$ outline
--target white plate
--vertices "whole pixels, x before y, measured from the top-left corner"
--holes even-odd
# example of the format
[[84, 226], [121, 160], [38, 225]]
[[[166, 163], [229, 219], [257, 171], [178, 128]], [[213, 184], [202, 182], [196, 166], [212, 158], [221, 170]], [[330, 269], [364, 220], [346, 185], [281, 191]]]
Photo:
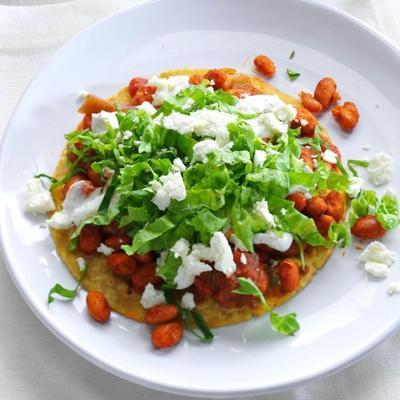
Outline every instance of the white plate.
[[[384, 149], [399, 155], [398, 135], [400, 99], [398, 83], [400, 67], [399, 51], [369, 28], [344, 14], [313, 2], [293, 0], [216, 1], [169, 0], [148, 2], [126, 10], [95, 25], [61, 48], [28, 87], [9, 124], [1, 152], [0, 177], [1, 204], [0, 213], [1, 246], [11, 275], [24, 298], [36, 314], [50, 330], [73, 349], [95, 364], [121, 377], [152, 388], [177, 393], [209, 397], [242, 396], [279, 390], [332, 372], [352, 363], [394, 332], [400, 324], [400, 296], [389, 297], [386, 292], [389, 281], [371, 282], [355, 260], [356, 251], [348, 249], [345, 256], [337, 250], [327, 266], [308, 287], [279, 311], [297, 311], [302, 328], [295, 338], [286, 338], [272, 332], [265, 317], [232, 327], [216, 330], [217, 339], [210, 345], [199, 344], [188, 338], [172, 351], [156, 351], [151, 348], [147, 327], [116, 315], [105, 326], [99, 326], [86, 316], [83, 292], [72, 304], [57, 302], [49, 306], [45, 303], [48, 290], [56, 281], [72, 287], [73, 280], [56, 255], [47, 230], [41, 227], [42, 220], [25, 215], [22, 211], [25, 181], [36, 171], [53, 171], [63, 145], [63, 135], [75, 126], [79, 118], [76, 112], [78, 91], [84, 89], [102, 96], [109, 96], [135, 76], [151, 75], [170, 68], [231, 66], [250, 71], [253, 56], [265, 52], [277, 63], [278, 71], [271, 83], [294, 95], [302, 87], [311, 89], [322, 76], [331, 75], [337, 80], [343, 99], [356, 101], [361, 113], [360, 124], [352, 135], [343, 134], [327, 114], [322, 121], [329, 129], [346, 157], [363, 157], [362, 143], [371, 143], [375, 151]], [[294, 84], [284, 75], [287, 66], [301, 72], [301, 77]], [[384, 240], [392, 250], [400, 247], [399, 233], [390, 235]], [[396, 156], [396, 172], [391, 185], [399, 189], [399, 162]], [[400, 280], [400, 268], [395, 264], [389, 280]], [[297, 54], [292, 61], [287, 58], [294, 48]]]

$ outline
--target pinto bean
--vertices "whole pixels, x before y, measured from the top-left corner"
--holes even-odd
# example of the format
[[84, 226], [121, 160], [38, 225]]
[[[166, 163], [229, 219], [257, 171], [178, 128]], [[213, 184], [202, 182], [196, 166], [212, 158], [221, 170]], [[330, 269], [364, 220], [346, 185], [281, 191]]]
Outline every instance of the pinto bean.
[[121, 252], [117, 252], [111, 254], [106, 257], [107, 266], [117, 275], [124, 276], [128, 276], [134, 273], [136, 267], [136, 263], [133, 257], [127, 255], [127, 254]]
[[103, 226], [103, 231], [105, 235], [109, 235], [110, 236], [115, 235], [124, 234], [124, 233], [122, 229], [118, 227], [118, 222], [116, 221], [112, 221], [110, 224]]
[[332, 114], [339, 124], [343, 131], [350, 131], [354, 129], [358, 122], [359, 118], [359, 113], [357, 108], [355, 104], [351, 102], [345, 102], [342, 106], [336, 105], [332, 110]]
[[280, 261], [278, 269], [279, 279], [280, 277], [281, 288], [285, 291], [290, 292], [296, 290], [299, 284], [300, 275], [299, 271], [299, 267], [298, 263], [294, 260], [290, 258], [285, 259]]
[[106, 238], [104, 242], [106, 246], [113, 248], [113, 249], [118, 251], [120, 250], [122, 245], [127, 245], [131, 243], [132, 241], [130, 237], [123, 233], [118, 233], [107, 238]]
[[[289, 249], [283, 252], [274, 251], [273, 254], [273, 258], [279, 259], [286, 258], [296, 257], [300, 255], [300, 248], [298, 244], [297, 244], [294, 240], [289, 248]], [[303, 245], [303, 249], [306, 249], [308, 245], [306, 245], [308, 244], [303, 242], [302, 247]]]
[[330, 215], [324, 214], [319, 216], [314, 219], [317, 228], [321, 235], [326, 236], [327, 236], [329, 229], [331, 224], [335, 222], [335, 219]]
[[336, 89], [337, 87], [336, 83], [333, 79], [329, 77], [325, 77], [319, 81], [315, 89], [314, 93], [314, 97], [321, 105], [323, 110], [326, 110], [330, 105], [335, 103], [339, 99], [339, 95]]
[[136, 106], [138, 106], [147, 101], [148, 102], [152, 102], [153, 100], [153, 95], [156, 91], [157, 89], [156, 87], [144, 86], [139, 86], [135, 94], [132, 98], [131, 101], [131, 105]]
[[91, 182], [97, 187], [99, 187], [104, 186], [104, 182], [105, 183], [102, 176], [98, 173], [93, 170], [92, 166], [88, 166], [90, 167], [87, 170], [87, 174]]
[[326, 214], [332, 216], [336, 221], [340, 221], [343, 218], [345, 210], [345, 201], [344, 197], [341, 193], [334, 191], [330, 191], [326, 197], [325, 195], [325, 201], [327, 205]]
[[136, 78], [131, 79], [128, 86], [128, 90], [132, 98], [133, 97], [136, 95], [136, 94], [139, 88], [147, 85], [148, 80], [144, 78], [138, 77], [134, 77]]
[[108, 301], [102, 293], [95, 291], [89, 291], [86, 298], [86, 302], [89, 315], [97, 322], [103, 323], [109, 320], [111, 310]]
[[177, 306], [172, 304], [161, 304], [152, 307], [146, 310], [145, 315], [145, 322], [149, 324], [158, 324], [172, 321], [178, 316], [179, 312]]
[[136, 292], [142, 292], [148, 283], [152, 283], [153, 285], [157, 285], [161, 283], [162, 279], [156, 275], [156, 268], [157, 266], [155, 262], [150, 262], [150, 263], [139, 265], [137, 265], [134, 273], [132, 274], [131, 281], [134, 288]]
[[303, 107], [315, 114], [322, 112], [322, 105], [314, 98], [312, 94], [304, 92], [300, 92], [300, 97]]
[[230, 79], [228, 75], [220, 70], [216, 69], [211, 69], [213, 70], [209, 70], [205, 75], [204, 78], [209, 80], [210, 81], [215, 82], [211, 85], [216, 89], [220, 89], [224, 90], [228, 89], [228, 88], [230, 84]]
[[307, 201], [306, 197], [303, 193], [299, 192], [295, 192], [295, 193], [290, 194], [287, 196], [287, 200], [294, 202], [294, 205], [295, 209], [301, 212], [306, 206]]
[[318, 121], [314, 115], [310, 111], [303, 107], [299, 107], [297, 110], [297, 115], [295, 119], [291, 123], [291, 128], [296, 128], [301, 127], [301, 135], [305, 137], [313, 137], [315, 129], [318, 123]]
[[86, 177], [82, 174], [77, 174], [72, 177], [64, 184], [63, 189], [63, 193], [64, 197], [65, 197], [71, 186], [75, 183], [82, 180], [86, 180]]
[[80, 251], [86, 254], [90, 254], [96, 252], [96, 251], [100, 244], [102, 239], [101, 234], [101, 228], [96, 225], [88, 224], [83, 227], [78, 238], [78, 247]]
[[189, 83], [192, 85], [199, 85], [203, 81], [204, 77], [198, 74], [192, 74], [189, 79]]
[[353, 235], [362, 239], [376, 239], [382, 237], [387, 232], [381, 225], [375, 216], [369, 215], [368, 216], [362, 217], [358, 219], [351, 229], [351, 232]]
[[182, 339], [183, 333], [183, 327], [181, 323], [176, 321], [172, 322], [168, 322], [158, 326], [152, 331], [151, 336], [152, 343], [155, 348], [159, 349], [168, 348], [173, 346], [177, 344]]
[[276, 69], [275, 65], [271, 59], [265, 55], [259, 55], [253, 60], [254, 64], [259, 72], [268, 78], [272, 78], [274, 76]]
[[86, 96], [84, 101], [78, 111], [83, 114], [89, 114], [98, 113], [102, 111], [105, 111], [110, 112], [115, 111], [115, 107], [114, 107], [113, 103], [107, 100], [103, 99], [91, 94], [90, 94]]
[[323, 214], [327, 209], [327, 205], [325, 201], [322, 197], [318, 196], [316, 196], [307, 200], [307, 203], [305, 209], [306, 214], [314, 218], [319, 216]]
[[152, 252], [147, 252], [149, 253], [139, 254], [141, 253], [136, 253], [133, 255], [137, 263], [141, 264], [145, 264], [153, 262], [156, 258], [154, 253]]

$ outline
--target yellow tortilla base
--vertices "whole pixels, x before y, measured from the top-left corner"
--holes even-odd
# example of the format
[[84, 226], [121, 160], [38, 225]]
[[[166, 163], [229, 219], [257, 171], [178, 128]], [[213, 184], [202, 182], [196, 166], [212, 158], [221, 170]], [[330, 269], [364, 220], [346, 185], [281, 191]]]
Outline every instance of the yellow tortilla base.
[[[98, 254], [87, 256], [82, 254], [77, 250], [71, 253], [68, 248], [71, 230], [60, 230], [50, 229], [58, 253], [61, 259], [76, 279], [80, 277], [80, 271], [76, 261], [76, 257], [85, 257], [88, 267], [87, 275], [81, 284], [88, 290], [96, 290], [104, 294], [113, 310], [129, 318], [142, 322], [144, 321], [144, 310], [140, 303], [140, 295], [134, 292], [127, 281], [120, 277], [113, 274], [106, 264], [104, 255]], [[286, 302], [311, 281], [315, 273], [322, 268], [330, 256], [333, 250], [322, 247], [309, 247], [305, 253], [306, 266], [305, 271], [301, 272], [299, 288], [293, 292], [283, 292], [278, 288], [270, 288], [265, 295], [271, 307], [276, 307]], [[261, 315], [266, 310], [261, 306], [255, 309], [245, 307], [238, 309], [225, 309], [212, 299], [208, 299], [196, 305], [198, 310], [211, 328], [220, 327], [248, 320], [253, 316]], [[243, 83], [243, 85], [250, 85], [261, 93], [268, 94], [275, 94], [287, 103], [297, 106], [301, 105], [298, 100], [282, 92], [258, 78], [242, 74], [238, 74], [232, 69], [224, 69], [231, 77], [233, 82]], [[53, 175], [58, 179], [63, 179], [69, 172], [66, 149], [64, 151]], [[176, 75], [189, 75], [198, 74], [202, 75], [206, 73], [206, 69], [181, 69], [164, 72], [159, 76], [164, 77]], [[131, 97], [126, 87], [109, 99], [123, 103], [130, 103]], [[61, 209], [63, 198], [62, 187], [59, 187], [52, 192], [57, 210]]]

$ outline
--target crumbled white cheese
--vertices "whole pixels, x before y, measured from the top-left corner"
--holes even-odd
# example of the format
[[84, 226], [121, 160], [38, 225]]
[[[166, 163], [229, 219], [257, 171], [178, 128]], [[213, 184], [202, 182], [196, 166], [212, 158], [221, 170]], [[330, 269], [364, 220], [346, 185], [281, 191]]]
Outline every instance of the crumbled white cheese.
[[146, 101], [144, 102], [135, 108], [144, 111], [148, 114], [151, 115], [155, 114], [157, 111], [157, 109], [150, 103]]
[[211, 137], [215, 139], [219, 147], [226, 145], [229, 141], [229, 133], [227, 127], [229, 123], [236, 121], [236, 117], [234, 115], [215, 110], [201, 109], [187, 115], [176, 112], [172, 112], [169, 116], [164, 117], [162, 123], [165, 128], [175, 130], [181, 134], [193, 133], [200, 137]]
[[364, 182], [362, 178], [354, 176], [353, 176], [349, 178], [349, 185], [346, 191], [350, 198], [354, 198], [358, 196], [364, 185]]
[[253, 162], [255, 167], [262, 167], [267, 158], [267, 154], [265, 151], [259, 150], [255, 150]]
[[119, 123], [115, 112], [113, 112], [101, 111], [101, 112], [94, 114], [92, 114], [91, 129], [93, 133], [100, 134], [106, 133], [107, 131], [108, 126], [109, 126], [114, 129], [116, 129], [119, 127]]
[[328, 149], [322, 153], [322, 156], [323, 160], [331, 164], [336, 164], [337, 162], [337, 154], [332, 151]]
[[240, 260], [243, 265], [247, 265], [247, 259], [245, 253], [241, 253]]
[[190, 310], [194, 309], [196, 306], [194, 299], [194, 295], [192, 293], [188, 292], [184, 294], [181, 299], [181, 304], [182, 308]]
[[101, 243], [97, 249], [97, 252], [105, 255], [106, 256], [110, 255], [111, 254], [115, 251], [113, 248], [108, 246], [103, 243]]
[[186, 191], [182, 177], [181, 173], [177, 172], [171, 173], [164, 175], [160, 177], [160, 182], [156, 181], [151, 181], [151, 188], [155, 193], [155, 194], [151, 201], [156, 204], [159, 209], [163, 211], [168, 208], [170, 204], [173, 199], [180, 201], [186, 199]]
[[387, 265], [387, 266], [391, 266], [396, 260], [396, 256], [395, 252], [388, 250], [386, 246], [380, 242], [374, 241], [368, 245], [357, 259], [358, 261], [363, 262], [372, 262], [383, 263]]
[[99, 187], [96, 189], [87, 196], [85, 195], [84, 190], [87, 183], [84, 181], [78, 181], [70, 187], [62, 204], [62, 210], [55, 212], [47, 222], [49, 226], [55, 229], [66, 229], [72, 227], [73, 225], [77, 225], [84, 220], [87, 219], [96, 214], [104, 195]]
[[265, 200], [257, 201], [254, 205], [254, 213], [260, 217], [267, 225], [270, 228], [275, 226], [275, 221], [274, 216], [270, 213], [268, 205], [268, 202], [264, 199]]
[[220, 148], [215, 140], [210, 139], [206, 139], [204, 140], [196, 143], [193, 147], [193, 160], [196, 161], [206, 161], [207, 159], [207, 154], [211, 153], [212, 152], [218, 151]]
[[383, 263], [373, 262], [374, 261], [370, 261], [365, 263], [365, 271], [369, 274], [375, 278], [386, 278], [389, 274], [389, 269], [387, 265]]
[[229, 276], [233, 274], [236, 270], [236, 265], [233, 259], [232, 251], [226, 238], [223, 232], [215, 232], [210, 241], [210, 246], [212, 258], [212, 261], [214, 261], [214, 268], [219, 271], [223, 272], [225, 275]]
[[271, 248], [281, 252], [283, 252], [289, 249], [293, 241], [292, 235], [286, 232], [284, 232], [279, 235], [273, 231], [269, 231], [262, 233], [258, 233], [254, 235], [254, 244], [265, 244]]
[[170, 251], [174, 254], [175, 258], [182, 257], [183, 257], [189, 254], [190, 250], [190, 244], [186, 239], [182, 238], [181, 238], [171, 247]]
[[391, 282], [388, 287], [387, 292], [389, 295], [400, 294], [400, 282]]
[[186, 111], [190, 109], [193, 105], [194, 103], [195, 105], [195, 101], [191, 98], [188, 98], [182, 106], [182, 110]]
[[300, 123], [302, 127], [303, 125], [303, 127], [308, 125], [309, 123], [310, 122], [306, 119], [300, 119]]
[[[123, 132], [123, 139], [125, 140], [129, 140], [133, 135], [134, 134], [130, 131], [127, 131]], [[140, 145], [140, 142], [139, 143]]]
[[30, 213], [35, 214], [44, 214], [55, 209], [55, 205], [49, 190], [45, 189], [40, 179], [35, 178], [31, 179], [27, 182], [27, 188], [25, 206], [25, 210]]
[[302, 185], [292, 185], [290, 189], [289, 190], [288, 194], [293, 194], [299, 192], [303, 194], [308, 199], [310, 199], [312, 196], [308, 188]]
[[180, 158], [177, 158], [173, 160], [173, 167], [176, 172], [184, 172], [186, 170], [186, 166], [185, 165]]
[[140, 302], [145, 309], [148, 309], [160, 304], [165, 304], [166, 302], [164, 292], [156, 289], [154, 287], [151, 283], [148, 283], [145, 288], [141, 298]]
[[281, 121], [288, 123], [292, 121], [296, 116], [297, 115], [297, 111], [295, 107], [289, 104], [284, 103], [273, 109], [273, 112], [277, 118]]
[[190, 254], [182, 257], [182, 262], [181, 266], [177, 269], [177, 274], [174, 279], [174, 283], [175, 283], [178, 290], [184, 289], [192, 285], [196, 276], [197, 276], [203, 272], [210, 271], [212, 270], [211, 266], [199, 260], [199, 258], [192, 254]]
[[270, 134], [274, 135], [279, 134], [283, 134], [287, 132], [288, 128], [288, 124], [281, 121], [273, 114], [272, 113], [268, 113], [263, 115], [263, 119], [265, 124], [268, 129]]
[[82, 257], [78, 257], [77, 256], [76, 261], [78, 265], [79, 269], [81, 272], [85, 270], [86, 266], [86, 262], [84, 258]]
[[287, 210], [285, 208], [281, 208], [280, 211], [280, 212], [284, 217], [287, 213]]
[[239, 100], [234, 107], [241, 112], [246, 114], [268, 113], [286, 104], [277, 96], [275, 95], [255, 95], [251, 96], [247, 96]]
[[387, 153], [382, 151], [376, 154], [369, 160], [369, 164], [367, 168], [368, 178], [374, 185], [379, 186], [383, 185], [390, 181], [391, 177], [392, 169], [392, 157]]
[[170, 100], [182, 90], [190, 86], [189, 83], [189, 77], [185, 75], [179, 75], [175, 76], [172, 76], [168, 78], [161, 78], [157, 76], [153, 76], [147, 83], [148, 86], [155, 87], [157, 88], [156, 92], [153, 95], [153, 105], [157, 106], [161, 105], [165, 101]]

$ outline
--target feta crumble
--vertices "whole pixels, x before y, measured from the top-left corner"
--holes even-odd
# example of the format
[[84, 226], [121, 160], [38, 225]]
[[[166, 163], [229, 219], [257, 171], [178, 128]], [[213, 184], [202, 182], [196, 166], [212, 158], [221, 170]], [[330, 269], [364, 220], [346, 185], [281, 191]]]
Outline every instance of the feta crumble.
[[188, 292], [184, 294], [181, 299], [181, 304], [182, 308], [190, 310], [194, 309], [196, 306], [194, 299], [194, 295], [192, 293]]
[[364, 185], [364, 182], [362, 178], [354, 176], [353, 176], [349, 178], [349, 186], [346, 191], [350, 198], [354, 198], [358, 196]]
[[196, 143], [193, 147], [193, 160], [196, 161], [206, 161], [207, 159], [207, 154], [214, 152], [219, 150], [220, 148], [216, 142], [215, 140], [210, 139], [206, 139], [204, 140]]
[[364, 143], [361, 148], [362, 148], [362, 150], [368, 151], [372, 149], [372, 145], [368, 143]]
[[332, 151], [328, 149], [322, 153], [322, 156], [323, 160], [331, 164], [337, 164], [337, 154]]
[[109, 125], [112, 129], [116, 129], [119, 127], [119, 123], [115, 112], [113, 112], [101, 111], [101, 112], [94, 114], [92, 114], [91, 129], [93, 133], [99, 134], [103, 134], [107, 132], [107, 129]]
[[34, 214], [44, 214], [55, 209], [55, 205], [49, 190], [45, 189], [40, 179], [36, 178], [32, 178], [27, 183], [27, 188], [25, 204], [25, 211]]
[[150, 103], [146, 101], [144, 102], [135, 108], [144, 111], [148, 114], [151, 115], [155, 114], [157, 111], [157, 109]]
[[275, 232], [271, 230], [263, 233], [258, 233], [254, 235], [254, 244], [265, 244], [271, 248], [281, 252], [288, 250], [292, 244], [293, 238], [290, 233], [284, 232], [280, 235]]
[[177, 158], [173, 160], [173, 167], [176, 172], [184, 172], [186, 170], [186, 166], [185, 165], [180, 158]]
[[89, 94], [89, 92], [85, 90], [80, 90], [79, 92], [78, 90], [77, 97], [79, 102], [80, 102], [84, 101]]
[[163, 211], [168, 208], [170, 204], [173, 199], [180, 201], [186, 199], [186, 191], [182, 177], [181, 172], [171, 172], [170, 174], [164, 175], [160, 177], [160, 182], [156, 181], [151, 181], [151, 188], [155, 193], [155, 194], [151, 201], [156, 204], [159, 209]]
[[182, 90], [190, 86], [189, 81], [189, 77], [185, 75], [179, 75], [175, 76], [172, 76], [168, 78], [161, 78], [157, 76], [153, 76], [147, 83], [147, 85], [152, 87], [156, 87], [156, 91], [153, 95], [153, 105], [157, 106], [161, 105], [165, 101], [169, 101]]
[[212, 261], [214, 261], [214, 268], [219, 271], [223, 272], [225, 275], [229, 276], [233, 274], [236, 270], [236, 265], [233, 259], [233, 256], [231, 248], [223, 232], [215, 232], [210, 241], [210, 245]]
[[369, 164], [367, 168], [368, 178], [374, 185], [379, 186], [383, 185], [389, 182], [391, 178], [392, 168], [392, 157], [385, 152], [381, 151], [373, 156], [369, 161]]
[[254, 167], [262, 167], [267, 158], [267, 154], [265, 151], [259, 150], [255, 150], [253, 162], [254, 162]]
[[387, 292], [389, 295], [400, 294], [400, 282], [391, 282], [388, 287]]
[[240, 260], [243, 265], [247, 265], [247, 258], [245, 254], [246, 253], [241, 253]]
[[62, 204], [62, 210], [55, 212], [50, 219], [47, 220], [47, 224], [54, 229], [68, 229], [74, 225], [78, 226], [80, 222], [93, 216], [97, 211], [100, 205], [104, 195], [99, 187], [96, 189], [87, 196], [85, 194], [83, 189], [86, 184], [84, 181], [78, 181], [70, 187]]
[[370, 261], [365, 263], [365, 267], [364, 267], [366, 272], [375, 278], [386, 278], [389, 274], [389, 269], [387, 265], [382, 263]]
[[97, 252], [102, 254], [106, 256], [107, 256], [111, 254], [115, 251], [113, 248], [108, 246], [103, 243], [101, 243], [97, 249]]
[[396, 256], [395, 252], [388, 250], [386, 246], [382, 243], [377, 241], [373, 241], [368, 245], [357, 259], [358, 261], [363, 262], [371, 262], [383, 263], [387, 265], [387, 266], [391, 266], [396, 260]]
[[265, 200], [258, 201], [255, 203], [254, 208], [254, 213], [260, 217], [267, 225], [270, 228], [275, 226], [275, 221], [274, 216], [270, 213], [268, 205], [268, 202], [264, 199]]
[[75, 259], [77, 260], [76, 261], [78, 265], [80, 271], [83, 272], [85, 270], [86, 266], [86, 262], [84, 258], [83, 257], [79, 257]]
[[164, 292], [156, 289], [154, 287], [151, 283], [148, 283], [145, 288], [141, 298], [140, 302], [145, 309], [148, 309], [157, 305], [166, 303]]

